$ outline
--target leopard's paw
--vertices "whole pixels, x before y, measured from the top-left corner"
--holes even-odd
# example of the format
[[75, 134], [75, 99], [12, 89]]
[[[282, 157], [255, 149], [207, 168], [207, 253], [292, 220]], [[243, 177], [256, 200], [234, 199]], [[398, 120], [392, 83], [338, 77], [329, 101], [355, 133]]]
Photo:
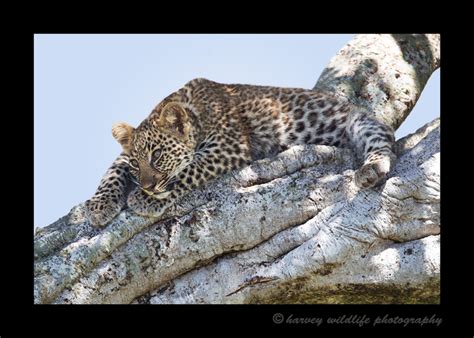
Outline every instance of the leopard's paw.
[[[142, 216], [151, 217], [159, 217], [164, 211], [164, 201], [153, 197], [147, 194], [137, 187], [136, 189], [131, 192], [128, 197], [127, 202], [128, 207], [135, 213]], [[161, 197], [165, 197], [164, 195]]]
[[91, 224], [95, 227], [102, 227], [107, 224], [120, 213], [122, 207], [121, 205], [110, 200], [102, 200], [93, 197], [85, 202], [85, 212], [86, 216]]
[[355, 184], [359, 187], [363, 189], [371, 188], [380, 184], [384, 182], [390, 170], [391, 165], [391, 161], [388, 157], [386, 158], [382, 158], [372, 162], [366, 163], [357, 170], [355, 174]]

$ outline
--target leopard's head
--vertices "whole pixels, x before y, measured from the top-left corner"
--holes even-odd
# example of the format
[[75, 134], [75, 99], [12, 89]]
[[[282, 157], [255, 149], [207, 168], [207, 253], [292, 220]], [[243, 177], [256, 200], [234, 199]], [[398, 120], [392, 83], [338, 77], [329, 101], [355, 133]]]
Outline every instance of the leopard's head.
[[134, 128], [126, 123], [118, 123], [113, 126], [112, 131], [113, 136], [122, 146], [125, 153], [129, 155], [129, 167], [132, 178], [144, 191], [151, 195], [162, 193], [166, 190], [166, 186], [193, 160], [195, 145], [191, 133], [191, 122], [185, 108], [180, 103], [172, 102], [167, 104], [161, 109], [154, 113], [138, 127]]

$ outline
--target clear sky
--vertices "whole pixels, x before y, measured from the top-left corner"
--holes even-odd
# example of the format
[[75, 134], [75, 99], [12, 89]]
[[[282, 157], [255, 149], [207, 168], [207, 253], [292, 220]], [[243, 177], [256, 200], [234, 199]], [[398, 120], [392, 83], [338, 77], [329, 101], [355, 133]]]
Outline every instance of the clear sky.
[[[347, 34], [318, 35], [306, 34], [302, 35], [35, 35], [34, 44], [34, 226], [39, 227], [47, 225], [68, 213], [73, 206], [90, 198], [94, 193], [103, 174], [114, 159], [120, 152], [121, 148], [111, 135], [111, 127], [114, 122], [124, 121], [137, 126], [164, 97], [183, 86], [188, 81], [197, 77], [204, 77], [221, 83], [238, 83], [289, 87], [312, 88], [326, 64], [335, 53], [355, 35]], [[439, 116], [440, 79], [438, 71], [433, 74], [412, 113], [396, 133], [397, 138], [414, 131], [425, 123]]]

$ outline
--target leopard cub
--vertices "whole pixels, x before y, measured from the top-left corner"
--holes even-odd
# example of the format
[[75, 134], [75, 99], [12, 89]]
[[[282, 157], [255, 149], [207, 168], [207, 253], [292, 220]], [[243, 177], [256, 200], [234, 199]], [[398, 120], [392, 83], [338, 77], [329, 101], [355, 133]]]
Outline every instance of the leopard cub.
[[319, 144], [353, 148], [364, 162], [355, 175], [355, 183], [362, 188], [370, 188], [384, 181], [395, 158], [392, 148], [394, 141], [393, 130], [370, 117], [364, 110], [330, 94], [311, 90], [235, 84], [222, 84], [204, 79], [195, 79], [186, 84], [183, 88], [165, 98], [137, 128], [124, 123], [114, 124], [112, 131], [113, 135], [123, 148], [123, 153], [116, 159], [103, 178], [95, 195], [86, 202], [86, 212], [91, 223], [96, 226], [103, 226], [112, 220], [126, 204], [136, 213], [147, 216], [159, 216], [182, 195], [216, 177], [261, 158], [272, 156], [292, 145], [301, 144]]

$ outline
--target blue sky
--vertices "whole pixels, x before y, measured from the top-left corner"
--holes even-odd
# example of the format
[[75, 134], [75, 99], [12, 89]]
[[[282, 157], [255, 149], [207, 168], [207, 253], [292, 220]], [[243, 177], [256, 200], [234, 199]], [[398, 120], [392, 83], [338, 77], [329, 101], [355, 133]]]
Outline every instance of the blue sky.
[[[197, 77], [204, 77], [221, 83], [240, 83], [289, 87], [312, 88], [326, 64], [335, 53], [355, 35], [348, 34], [299, 35], [35, 35], [34, 42], [34, 227], [46, 226], [66, 214], [74, 206], [92, 196], [102, 176], [121, 149], [111, 135], [111, 125], [116, 122], [124, 121], [137, 126], [164, 97], [183, 86], [188, 81]], [[440, 115], [440, 75], [438, 71], [433, 74], [412, 113], [396, 133], [397, 138], [414, 131], [425, 123]]]

